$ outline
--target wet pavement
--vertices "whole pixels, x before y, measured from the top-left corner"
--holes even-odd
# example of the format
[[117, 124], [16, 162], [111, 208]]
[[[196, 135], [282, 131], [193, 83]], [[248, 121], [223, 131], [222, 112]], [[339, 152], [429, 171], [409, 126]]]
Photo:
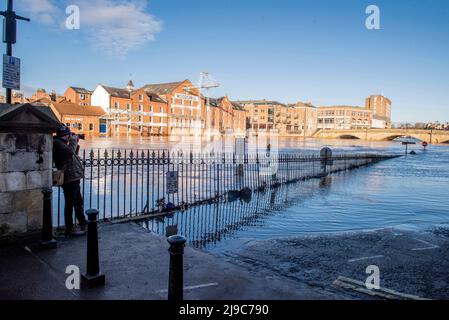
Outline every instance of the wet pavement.
[[[57, 250], [41, 251], [35, 246], [0, 248], [0, 299], [60, 299], [64, 300], [95, 299], [165, 300], [167, 295], [169, 262], [168, 243], [164, 238], [149, 232], [136, 224], [126, 223], [124, 224], [102, 224], [99, 228], [99, 239], [101, 271], [106, 275], [106, 286], [94, 289], [68, 290], [65, 285], [68, 276], [65, 272], [68, 265], [80, 266], [81, 272], [85, 271], [86, 237], [59, 241]], [[302, 299], [341, 299], [345, 297], [325, 290], [316, 289], [267, 270], [256, 272], [226, 261], [222, 258], [187, 246], [184, 259], [185, 300], [224, 299], [234, 300], [271, 299], [293, 300]]]
[[[372, 273], [366, 274], [367, 266], [378, 266], [381, 292], [395, 291], [394, 299], [405, 299], [412, 295], [416, 298], [425, 299], [449, 299], [449, 229], [436, 228], [431, 232], [423, 232], [401, 231], [394, 229], [388, 229], [366, 232], [359, 232], [319, 236], [306, 236], [272, 240], [250, 241], [241, 248], [225, 254], [226, 258], [237, 263], [252, 271], [269, 270], [280, 276], [286, 277], [322, 290], [331, 291], [338, 295], [349, 295], [355, 299], [366, 299], [387, 298], [381, 294], [374, 296], [364, 285], [367, 279]], [[352, 284], [359, 283], [353, 288], [344, 285], [339, 279], [345, 279]]]

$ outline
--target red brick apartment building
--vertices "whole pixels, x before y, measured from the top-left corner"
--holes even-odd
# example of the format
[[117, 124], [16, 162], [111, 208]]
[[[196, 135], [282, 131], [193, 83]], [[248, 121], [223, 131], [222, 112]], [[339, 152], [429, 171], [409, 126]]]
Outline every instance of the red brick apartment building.
[[241, 135], [246, 134], [246, 112], [239, 104], [231, 102], [228, 97], [205, 99], [194, 85], [188, 79], [184, 81], [154, 84], [148, 84], [138, 89], [134, 89], [134, 85], [131, 80], [125, 88], [116, 88], [98, 84], [91, 97], [91, 104], [103, 108], [106, 114], [101, 121], [101, 133], [113, 136], [124, 136], [175, 135], [192, 136], [207, 133], [218, 135], [230, 132]]
[[372, 128], [391, 128], [392, 123], [391, 120], [391, 100], [386, 97], [382, 95], [373, 95], [365, 99], [365, 108], [371, 111], [373, 119], [372, 120]]
[[242, 106], [237, 103], [233, 102], [226, 96], [217, 99], [215, 98], [203, 98], [202, 118], [204, 123], [204, 133], [211, 135], [218, 135], [228, 133], [232, 133], [243, 137], [246, 133], [246, 113]]
[[66, 101], [82, 106], [90, 106], [91, 104], [91, 97], [93, 92], [88, 90], [84, 88], [74, 87], [69, 87], [64, 94]]
[[72, 132], [79, 134], [85, 134], [88, 136], [100, 136], [100, 118], [105, 115], [104, 111], [101, 107], [85, 106], [81, 106], [77, 104], [69, 102], [65, 102], [61, 103], [51, 102], [50, 107], [53, 111], [59, 120], [70, 128]]

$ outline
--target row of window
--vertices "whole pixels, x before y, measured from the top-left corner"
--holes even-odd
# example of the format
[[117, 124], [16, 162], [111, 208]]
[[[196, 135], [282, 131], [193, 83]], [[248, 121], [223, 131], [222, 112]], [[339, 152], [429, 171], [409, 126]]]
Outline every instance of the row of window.
[[[83, 124], [81, 123], [66, 123], [66, 126], [73, 129], [81, 131], [83, 130]], [[93, 123], [89, 123], [88, 126], [88, 130], [93, 132], [95, 127]]]

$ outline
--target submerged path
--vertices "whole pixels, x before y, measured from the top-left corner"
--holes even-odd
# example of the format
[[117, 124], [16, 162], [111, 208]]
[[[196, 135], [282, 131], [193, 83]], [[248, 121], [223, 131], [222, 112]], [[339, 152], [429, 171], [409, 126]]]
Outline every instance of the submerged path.
[[[227, 254], [228, 258], [255, 272], [262, 270], [270, 270], [277, 274], [323, 290], [333, 290], [340, 295], [348, 294], [357, 299], [385, 298], [398, 299], [449, 299], [449, 229], [438, 228], [427, 232], [415, 232], [392, 229], [364, 232], [356, 232], [330, 235], [306, 236], [272, 240], [255, 241], [248, 243], [239, 250]], [[375, 266], [379, 268], [380, 291], [372, 292], [366, 289], [365, 283], [370, 274], [366, 273], [367, 266]]]
[[[18, 246], [0, 249], [0, 299], [116, 299], [134, 299], [165, 300], [167, 295], [169, 258], [167, 240], [152, 233], [133, 223], [123, 224], [101, 224], [99, 230], [100, 263], [102, 272], [106, 274], [106, 287], [89, 290], [68, 290], [65, 285], [67, 275], [65, 273], [67, 265], [80, 266], [81, 272], [85, 272], [86, 238], [79, 238], [59, 241], [57, 250], [40, 251], [36, 248]], [[185, 299], [189, 300], [252, 299], [286, 299], [333, 299], [344, 298], [334, 293], [308, 286], [264, 270], [255, 273], [235, 264], [224, 261], [225, 259], [193, 248], [187, 247], [184, 259]]]

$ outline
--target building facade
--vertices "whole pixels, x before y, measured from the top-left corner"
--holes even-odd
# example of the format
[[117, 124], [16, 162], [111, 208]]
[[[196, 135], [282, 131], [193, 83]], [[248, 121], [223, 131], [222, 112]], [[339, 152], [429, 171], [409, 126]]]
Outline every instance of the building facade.
[[213, 135], [234, 134], [238, 136], [244, 136], [246, 133], [246, 113], [242, 106], [233, 102], [227, 96], [219, 98], [203, 98], [202, 125], [203, 133], [207, 135]]
[[68, 126], [71, 130], [73, 132], [77, 134], [85, 134], [88, 136], [100, 136], [100, 118], [105, 115], [105, 111], [101, 107], [85, 106], [80, 106], [80, 105], [68, 102], [58, 103], [54, 102], [50, 104], [50, 106], [60, 122]]
[[349, 106], [332, 106], [330, 107], [319, 107], [317, 111], [317, 128], [322, 129], [343, 130], [371, 128], [372, 122], [372, 111], [361, 107]]
[[292, 125], [287, 127], [287, 130], [290, 130], [290, 134], [291, 133], [301, 134], [305, 136], [310, 136], [317, 131], [318, 113], [318, 108], [310, 103], [298, 102], [295, 104], [290, 106], [289, 112], [293, 113], [292, 121]]
[[269, 132], [271, 131], [280, 133], [286, 131], [287, 126], [288, 112], [287, 114], [288, 109], [287, 105], [275, 101], [261, 100], [249, 100], [245, 101], [236, 101], [236, 103], [242, 106], [246, 112], [246, 114], [248, 121], [248, 127], [255, 132]]
[[392, 123], [391, 118], [391, 100], [386, 97], [382, 95], [373, 95], [365, 99], [365, 108], [371, 111], [373, 120], [372, 123], [372, 127], [381, 129], [386, 128], [391, 128]]
[[65, 91], [64, 96], [67, 102], [75, 103], [76, 104], [82, 106], [90, 106], [91, 104], [91, 97], [93, 92], [88, 90], [84, 88], [74, 87], [70, 87]]

